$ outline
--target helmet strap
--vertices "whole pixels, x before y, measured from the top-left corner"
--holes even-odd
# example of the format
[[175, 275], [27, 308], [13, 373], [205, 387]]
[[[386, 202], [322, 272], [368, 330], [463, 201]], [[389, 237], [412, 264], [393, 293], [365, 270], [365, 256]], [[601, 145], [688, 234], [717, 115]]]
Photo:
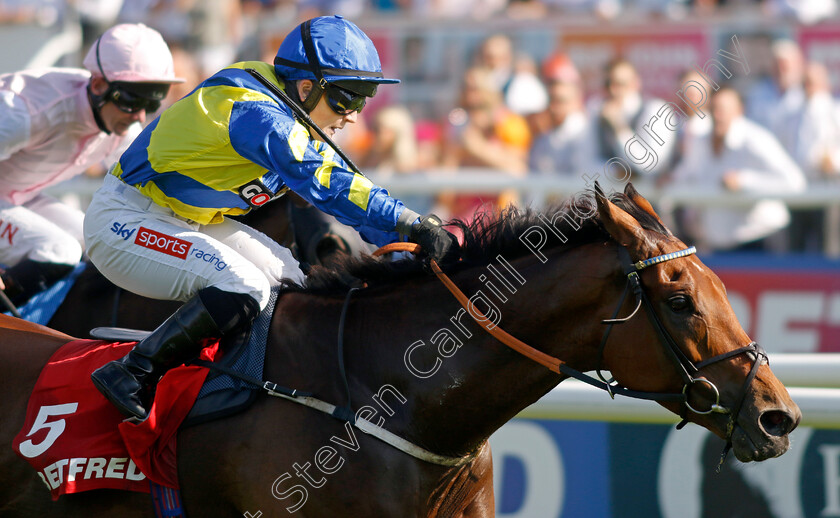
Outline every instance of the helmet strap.
[[324, 93], [324, 89], [320, 87], [317, 83], [313, 82], [312, 87], [305, 101], [301, 105], [307, 113], [310, 113], [314, 110]]
[[93, 113], [94, 119], [99, 129], [106, 134], [111, 134], [111, 131], [107, 127], [101, 116], [101, 109], [106, 102], [107, 91], [100, 95], [93, 92], [89, 81], [87, 88], [88, 99]]
[[323, 90], [319, 88], [313, 80], [313, 86], [308, 96], [305, 101], [301, 100], [298, 89], [298, 83], [302, 80], [290, 80], [280, 78], [283, 82], [285, 91], [289, 97], [294, 103], [303, 108], [306, 113], [310, 113], [314, 109], [323, 93]]
[[299, 106], [303, 104], [298, 93], [297, 86], [297, 80], [293, 80], [285, 79], [279, 76], [275, 70], [275, 76], [278, 80], [282, 81], [284, 86], [284, 90], [289, 97]]
[[108, 129], [101, 116], [101, 109], [107, 101], [107, 97], [110, 92], [110, 82], [105, 74], [101, 64], [99, 48], [102, 37], [101, 35], [96, 41], [96, 60], [98, 69], [101, 74], [103, 79], [109, 86], [107, 90], [101, 94], [94, 93], [91, 87], [92, 76], [87, 86], [87, 91], [89, 100], [93, 113], [96, 124], [101, 131], [107, 134], [111, 134], [111, 131]]
[[311, 34], [311, 26], [312, 20], [307, 20], [301, 26], [301, 33], [304, 50], [311, 70], [315, 76], [315, 80], [308, 96], [302, 106], [307, 113], [311, 113], [321, 98], [327, 83], [324, 77]]

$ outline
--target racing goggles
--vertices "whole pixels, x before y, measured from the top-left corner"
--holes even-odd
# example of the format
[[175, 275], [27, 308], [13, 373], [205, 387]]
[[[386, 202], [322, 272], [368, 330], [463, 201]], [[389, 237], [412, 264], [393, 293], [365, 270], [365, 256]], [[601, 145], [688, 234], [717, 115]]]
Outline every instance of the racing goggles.
[[361, 112], [366, 103], [366, 99], [375, 95], [377, 87], [375, 83], [355, 81], [335, 81], [337, 82], [327, 83], [324, 88], [328, 104], [336, 114], [344, 116], [349, 115], [354, 112]]
[[111, 102], [121, 111], [125, 113], [136, 113], [144, 109], [147, 113], [157, 112], [161, 105], [161, 100], [167, 95], [170, 84], [154, 83], [132, 83], [110, 82], [108, 90], [104, 96], [104, 99]]

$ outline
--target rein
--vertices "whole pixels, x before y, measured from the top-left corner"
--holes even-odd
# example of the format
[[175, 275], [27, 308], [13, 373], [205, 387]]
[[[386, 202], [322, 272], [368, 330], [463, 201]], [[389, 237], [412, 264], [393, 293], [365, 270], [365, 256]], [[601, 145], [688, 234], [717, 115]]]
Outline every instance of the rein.
[[[431, 270], [479, 325], [495, 338], [510, 348], [556, 373], [566, 375], [605, 391], [613, 398], [616, 394], [637, 399], [652, 400], [663, 402], [678, 402], [681, 406], [680, 416], [683, 420], [676, 426], [679, 430], [688, 423], [687, 415], [688, 411], [701, 415], [713, 413], [728, 414], [729, 418], [726, 429], [726, 442], [717, 470], [719, 471], [732, 445], [732, 437], [743, 402], [761, 364], [767, 361], [767, 355], [763, 348], [754, 341], [744, 346], [695, 363], [688, 358], [661, 322], [644, 290], [638, 272], [653, 265], [695, 254], [697, 249], [693, 247], [633, 263], [626, 248], [622, 246], [619, 251], [627, 281], [626, 287], [612, 318], [601, 321], [606, 327], [600, 344], [597, 373], [601, 381], [568, 366], [564, 361], [542, 352], [514, 337], [497, 326], [490, 329], [480, 324], [488, 319], [475, 307], [470, 308], [469, 299], [440, 268], [436, 261], [430, 260]], [[674, 365], [684, 384], [681, 393], [663, 393], [631, 390], [621, 386], [613, 379], [607, 380], [602, 376], [600, 366], [608, 339], [614, 325], [625, 323], [635, 316], [643, 305], [655, 330], [665, 345], [664, 349], [668, 357]], [[720, 392], [713, 382], [701, 376], [699, 371], [706, 366], [750, 352], [754, 362], [741, 390], [741, 394], [732, 410], [720, 405]], [[689, 390], [696, 384], [704, 384], [713, 391], [715, 400], [708, 410], [694, 408], [688, 400]], [[376, 257], [391, 252], [403, 251], [418, 254], [420, 246], [413, 243], [401, 242], [385, 245], [372, 254]], [[632, 292], [636, 300], [636, 307], [628, 317], [616, 318], [627, 297]]]

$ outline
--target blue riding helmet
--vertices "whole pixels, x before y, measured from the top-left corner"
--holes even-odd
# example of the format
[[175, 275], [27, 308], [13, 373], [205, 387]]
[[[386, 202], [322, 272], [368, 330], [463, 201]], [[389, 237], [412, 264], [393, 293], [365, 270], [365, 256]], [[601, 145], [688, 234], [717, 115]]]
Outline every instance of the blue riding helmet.
[[[379, 84], [399, 83], [398, 79], [385, 78], [382, 73], [380, 60], [375, 46], [365, 33], [354, 24], [339, 15], [315, 18], [303, 23], [288, 34], [279, 48], [274, 62], [277, 75], [291, 81], [306, 79], [315, 80], [322, 88], [327, 83], [339, 81], [362, 81]], [[308, 59], [314, 53], [313, 59]]]

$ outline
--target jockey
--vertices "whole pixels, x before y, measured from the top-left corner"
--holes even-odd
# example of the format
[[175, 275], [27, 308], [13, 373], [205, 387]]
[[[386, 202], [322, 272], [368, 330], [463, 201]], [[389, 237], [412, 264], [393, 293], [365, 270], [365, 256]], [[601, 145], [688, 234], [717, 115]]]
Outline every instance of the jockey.
[[0, 218], [0, 260], [8, 269], [1, 273], [2, 287], [14, 304], [19, 305], [69, 272], [82, 258], [84, 213], [41, 193], [44, 188], [80, 174], [93, 165], [103, 162], [113, 163], [139, 131], [146, 114], [157, 110], [171, 83], [182, 82], [173, 75], [173, 62], [168, 47], [159, 33], [141, 24], [124, 24], [109, 29], [93, 45], [83, 62], [87, 70], [68, 68], [47, 68], [0, 75]]
[[150, 390], [165, 371], [197, 355], [206, 338], [217, 338], [250, 324], [269, 301], [271, 287], [286, 279], [301, 283], [305, 278], [291, 252], [257, 231], [225, 216], [242, 214], [291, 189], [318, 208], [359, 231], [366, 240], [380, 246], [407, 236], [438, 261], [450, 262], [458, 258], [458, 242], [434, 216], [422, 217], [354, 171], [261, 80], [280, 88], [329, 138], [348, 123], [354, 123], [368, 98], [375, 96], [378, 85], [399, 82], [383, 76], [378, 54], [372, 42], [357, 26], [339, 16], [313, 18], [294, 29], [282, 42], [273, 65], [257, 61], [236, 63], [218, 72], [151, 122], [122, 156], [94, 197], [83, 222], [89, 258], [115, 284], [146, 297], [186, 301], [175, 313], [123, 358], [104, 365], [92, 374], [93, 383], [125, 416], [146, 417]]

